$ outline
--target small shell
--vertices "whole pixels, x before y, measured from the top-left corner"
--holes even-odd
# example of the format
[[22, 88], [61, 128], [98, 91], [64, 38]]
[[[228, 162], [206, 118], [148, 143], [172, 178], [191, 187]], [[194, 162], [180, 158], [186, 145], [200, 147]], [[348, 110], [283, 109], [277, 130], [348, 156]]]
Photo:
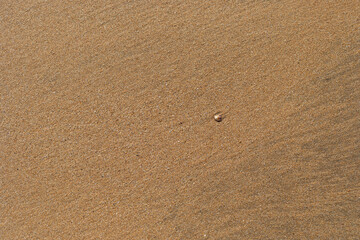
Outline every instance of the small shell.
[[221, 113], [216, 113], [214, 116], [214, 120], [218, 122], [221, 122], [223, 119], [223, 117]]

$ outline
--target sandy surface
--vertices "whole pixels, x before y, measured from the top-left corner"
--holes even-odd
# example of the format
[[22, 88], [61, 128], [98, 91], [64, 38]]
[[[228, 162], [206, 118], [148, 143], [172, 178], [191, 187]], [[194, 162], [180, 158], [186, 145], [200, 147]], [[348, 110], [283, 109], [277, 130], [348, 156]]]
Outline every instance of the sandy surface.
[[[125, 1], [1, 0], [0, 8], [0, 239], [357, 239], [360, 234], [360, 3], [356, 0], [342, 1], [248, 0], [240, 1]], [[215, 122], [212, 115], [220, 110], [226, 116], [222, 122]]]

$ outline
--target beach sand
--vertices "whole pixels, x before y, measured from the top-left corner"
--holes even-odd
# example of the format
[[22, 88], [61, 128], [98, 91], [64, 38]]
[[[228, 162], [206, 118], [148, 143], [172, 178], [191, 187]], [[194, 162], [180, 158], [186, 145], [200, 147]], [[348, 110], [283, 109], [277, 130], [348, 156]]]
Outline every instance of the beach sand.
[[[360, 234], [360, 1], [300, 1], [290, 0], [248, 1], [118, 1], [104, 0], [86, 1], [2, 0], [0, 7], [0, 239], [357, 239]], [[219, 123], [213, 119], [215, 113], [221, 113], [223, 118]]]

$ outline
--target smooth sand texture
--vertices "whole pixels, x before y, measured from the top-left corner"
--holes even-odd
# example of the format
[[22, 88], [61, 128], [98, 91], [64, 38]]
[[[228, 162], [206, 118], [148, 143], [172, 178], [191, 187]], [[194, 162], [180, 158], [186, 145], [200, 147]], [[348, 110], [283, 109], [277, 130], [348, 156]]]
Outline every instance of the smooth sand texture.
[[[356, 0], [340, 1], [288, 0], [270, 1], [125, 1], [1, 0], [0, 5], [0, 89], [1, 93], [0, 164], [0, 239], [359, 239], [360, 232], [360, 2]], [[222, 122], [216, 122], [213, 117], [219, 111], [226, 115]]]

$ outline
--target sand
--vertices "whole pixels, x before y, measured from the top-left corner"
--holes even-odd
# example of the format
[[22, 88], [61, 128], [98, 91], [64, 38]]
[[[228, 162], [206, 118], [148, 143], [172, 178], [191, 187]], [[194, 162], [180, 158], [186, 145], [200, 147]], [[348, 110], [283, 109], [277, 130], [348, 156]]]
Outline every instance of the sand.
[[[238, 1], [124, 1], [98, 0], [92, 1], [34, 0], [18, 1], [2, 0], [0, 7], [0, 239], [357, 239], [360, 234], [360, 4], [358, 0], [340, 1], [250, 0]], [[214, 114], [222, 112], [222, 122], [214, 121]]]

